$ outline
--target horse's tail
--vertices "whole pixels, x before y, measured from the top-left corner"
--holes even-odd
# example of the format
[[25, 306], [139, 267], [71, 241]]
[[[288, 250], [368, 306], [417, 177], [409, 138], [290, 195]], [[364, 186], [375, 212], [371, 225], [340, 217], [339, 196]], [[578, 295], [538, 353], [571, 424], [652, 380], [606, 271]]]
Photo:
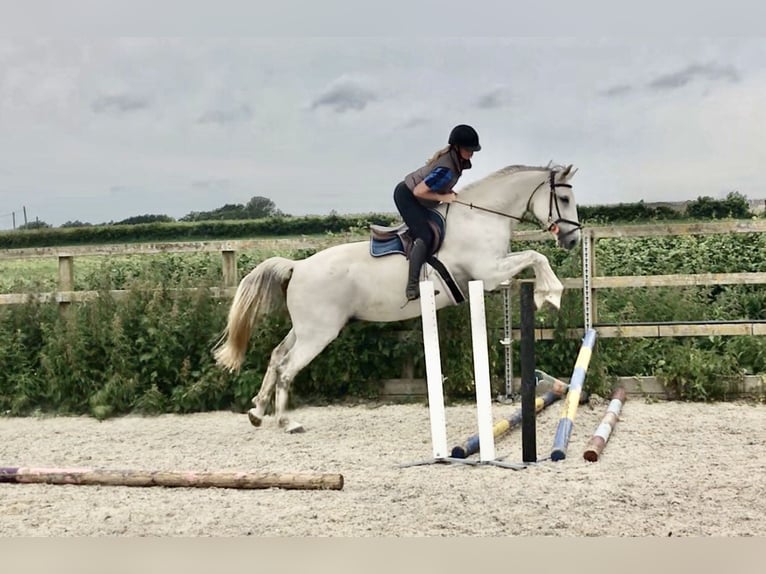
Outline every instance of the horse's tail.
[[241, 367], [253, 328], [262, 318], [284, 305], [286, 288], [292, 275], [295, 261], [280, 257], [272, 257], [262, 262], [241, 280], [231, 304], [225, 329], [213, 352], [217, 364], [230, 371], [236, 371]]

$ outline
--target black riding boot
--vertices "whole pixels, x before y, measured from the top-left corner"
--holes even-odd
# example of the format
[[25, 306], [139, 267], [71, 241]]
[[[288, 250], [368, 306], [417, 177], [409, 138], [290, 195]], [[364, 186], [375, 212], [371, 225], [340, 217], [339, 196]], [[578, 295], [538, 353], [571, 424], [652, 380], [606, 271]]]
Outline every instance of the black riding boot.
[[414, 241], [410, 252], [409, 261], [409, 269], [408, 280], [406, 288], [406, 296], [408, 301], [419, 299], [419, 277], [421, 268], [428, 255], [428, 248], [426, 244], [422, 239], [419, 238]]

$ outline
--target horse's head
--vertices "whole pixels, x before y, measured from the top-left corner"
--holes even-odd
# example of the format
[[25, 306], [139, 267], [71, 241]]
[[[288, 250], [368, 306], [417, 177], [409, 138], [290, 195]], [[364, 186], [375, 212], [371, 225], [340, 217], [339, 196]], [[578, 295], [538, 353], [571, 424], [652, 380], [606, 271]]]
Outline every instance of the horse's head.
[[578, 244], [581, 238], [581, 225], [579, 221], [576, 202], [570, 181], [577, 169], [572, 170], [571, 164], [565, 168], [550, 168], [547, 182], [541, 183], [530, 198], [528, 206], [528, 210], [556, 236], [558, 245], [566, 249], [572, 249]]

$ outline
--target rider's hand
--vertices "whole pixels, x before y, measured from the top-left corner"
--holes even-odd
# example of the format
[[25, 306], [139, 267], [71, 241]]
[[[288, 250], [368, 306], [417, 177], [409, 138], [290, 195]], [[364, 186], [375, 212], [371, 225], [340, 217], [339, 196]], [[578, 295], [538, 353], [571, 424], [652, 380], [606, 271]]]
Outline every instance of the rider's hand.
[[451, 193], [445, 194], [443, 195], [441, 201], [444, 203], [451, 203], [457, 199], [457, 193], [453, 192], [449, 192]]

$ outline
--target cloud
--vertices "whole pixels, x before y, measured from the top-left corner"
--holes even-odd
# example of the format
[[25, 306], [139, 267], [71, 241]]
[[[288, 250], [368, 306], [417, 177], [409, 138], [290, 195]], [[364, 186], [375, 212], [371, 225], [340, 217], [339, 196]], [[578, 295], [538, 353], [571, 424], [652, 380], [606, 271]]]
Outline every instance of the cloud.
[[512, 98], [509, 90], [505, 87], [500, 86], [480, 96], [477, 100], [476, 104], [481, 109], [496, 109], [505, 107], [511, 103]]
[[[731, 187], [756, 198], [764, 194], [758, 183], [759, 125], [766, 83], [763, 64], [766, 47], [763, 39], [608, 40], [454, 39], [423, 38], [404, 43], [389, 39], [186, 39], [118, 40], [114, 38], [38, 41], [16, 37], [0, 49], [0, 191], [5, 214], [37, 197], [40, 218], [46, 222], [119, 220], [141, 213], [166, 213], [175, 217], [251, 197], [255, 188], [283, 194], [278, 208], [297, 215], [331, 210], [392, 210], [387, 182], [426, 159], [446, 138], [449, 128], [462, 120], [478, 122], [487, 151], [480, 154], [466, 179], [512, 163], [539, 165], [554, 157], [579, 164], [578, 189], [588, 188], [589, 200], [627, 201], [655, 197], [695, 197]], [[331, 197], [338, 168], [351, 180], [366, 180], [383, 192]], [[538, 129], [551, 112], [574, 118], [553, 130]], [[692, 182], [688, 173], [701, 173], [698, 165], [706, 165], [706, 179]], [[627, 172], [636, 185], [623, 190]], [[675, 164], [679, 163], [693, 167], [681, 174]], [[523, 103], [524, 113], [507, 113]], [[50, 145], [41, 151], [40, 137]], [[231, 178], [228, 185], [214, 178]]]
[[137, 96], [125, 94], [120, 94], [116, 95], [106, 95], [100, 96], [93, 101], [90, 108], [96, 113], [118, 114], [136, 111], [143, 109], [148, 108], [150, 103], [148, 99]]
[[430, 124], [432, 120], [422, 117], [415, 116], [408, 119], [401, 123], [399, 127], [402, 129], [413, 129]]
[[[721, 81], [727, 81], [733, 83], [739, 82], [741, 78], [737, 69], [732, 66], [720, 66], [713, 64], [707, 64], [703, 65], [693, 64], [681, 70], [658, 76], [646, 84], [646, 89], [652, 91], [666, 91], [679, 89], [695, 81], [706, 80], [714, 82]], [[616, 98], [625, 96], [635, 92], [637, 88], [628, 84], [618, 84], [599, 92], [601, 96], [609, 98]]]
[[341, 78], [331, 84], [327, 89], [314, 99], [310, 105], [311, 109], [316, 109], [322, 107], [327, 107], [338, 113], [343, 113], [349, 110], [354, 110], [361, 111], [370, 103], [378, 99], [375, 93], [360, 82], [349, 78]]
[[604, 97], [612, 98], [624, 96], [635, 90], [632, 86], [625, 84], [613, 86], [602, 91], [600, 94]]
[[221, 109], [209, 110], [202, 114], [198, 120], [199, 123], [206, 124], [215, 124], [224, 125], [248, 122], [253, 116], [252, 110], [248, 104], [243, 104], [236, 107], [225, 109]]
[[712, 81], [726, 81], [734, 83], [740, 81], [740, 75], [736, 68], [729, 66], [718, 66], [714, 64], [707, 64], [703, 65], [693, 64], [682, 70], [675, 72], [659, 76], [648, 83], [647, 88], [655, 90], [669, 90], [681, 88], [698, 79], [706, 79]]

